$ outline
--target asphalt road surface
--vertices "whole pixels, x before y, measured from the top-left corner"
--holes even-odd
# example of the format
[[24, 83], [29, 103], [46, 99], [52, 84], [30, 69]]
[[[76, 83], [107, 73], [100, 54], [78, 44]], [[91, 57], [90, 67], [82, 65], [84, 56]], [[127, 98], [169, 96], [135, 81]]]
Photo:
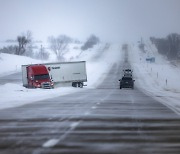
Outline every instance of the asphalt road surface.
[[131, 154], [135, 153], [140, 154], [180, 154], [180, 117], [167, 107], [141, 92], [135, 84], [135, 89], [119, 89], [118, 81], [122, 74], [122, 70], [124, 66], [120, 63], [114, 65], [103, 82], [95, 89], [83, 89], [79, 92], [55, 98], [37, 102], [19, 107], [1, 110], [0, 111], [0, 153], [15, 154], [51, 154], [65, 153], [72, 154]]

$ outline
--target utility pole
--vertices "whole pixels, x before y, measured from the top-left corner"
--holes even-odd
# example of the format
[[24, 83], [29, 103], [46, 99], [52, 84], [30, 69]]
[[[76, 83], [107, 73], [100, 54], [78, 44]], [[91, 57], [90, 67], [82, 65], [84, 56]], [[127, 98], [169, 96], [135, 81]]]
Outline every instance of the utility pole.
[[41, 54], [41, 61], [43, 58], [43, 47], [41, 43], [41, 52], [40, 50]]

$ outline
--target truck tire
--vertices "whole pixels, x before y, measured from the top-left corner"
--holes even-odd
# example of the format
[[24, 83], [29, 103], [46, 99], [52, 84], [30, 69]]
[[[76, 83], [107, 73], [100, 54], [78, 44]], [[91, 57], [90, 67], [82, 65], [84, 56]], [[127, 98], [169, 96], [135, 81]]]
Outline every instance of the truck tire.
[[72, 87], [76, 87], [76, 83], [74, 82], [72, 82]]
[[77, 87], [75, 88], [79, 87], [79, 84], [77, 82], [73, 82], [72, 85], [72, 87]]
[[79, 83], [78, 84], [79, 88], [83, 88], [83, 83], [81, 82]]

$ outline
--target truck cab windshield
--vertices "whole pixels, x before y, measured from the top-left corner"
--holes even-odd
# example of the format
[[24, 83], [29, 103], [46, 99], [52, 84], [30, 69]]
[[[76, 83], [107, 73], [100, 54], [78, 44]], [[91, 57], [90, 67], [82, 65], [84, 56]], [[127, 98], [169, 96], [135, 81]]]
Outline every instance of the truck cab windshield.
[[43, 74], [41, 75], [36, 75], [34, 76], [34, 80], [40, 80], [49, 79], [49, 74]]

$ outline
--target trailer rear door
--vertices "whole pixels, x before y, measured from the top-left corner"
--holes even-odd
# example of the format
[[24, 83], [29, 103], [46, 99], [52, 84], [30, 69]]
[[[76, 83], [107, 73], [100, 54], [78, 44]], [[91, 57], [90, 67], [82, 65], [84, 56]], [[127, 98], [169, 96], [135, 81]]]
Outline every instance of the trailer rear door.
[[27, 71], [27, 66], [26, 65], [22, 65], [22, 76], [23, 86], [26, 87], [28, 86]]

